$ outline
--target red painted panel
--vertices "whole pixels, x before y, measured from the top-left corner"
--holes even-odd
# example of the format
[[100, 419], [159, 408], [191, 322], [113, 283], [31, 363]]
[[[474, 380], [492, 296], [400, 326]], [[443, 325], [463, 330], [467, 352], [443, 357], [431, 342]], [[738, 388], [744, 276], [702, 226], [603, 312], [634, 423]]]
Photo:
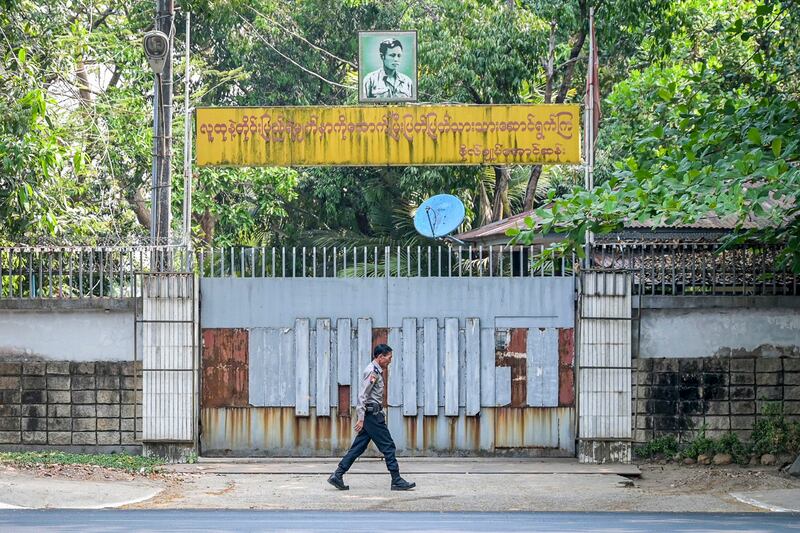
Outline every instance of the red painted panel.
[[574, 369], [574, 358], [575, 354], [574, 341], [574, 328], [564, 328], [559, 330], [559, 406], [574, 406], [575, 402]]
[[204, 329], [202, 333], [203, 341], [202, 364], [202, 390], [201, 403], [202, 407], [243, 407], [249, 405], [249, 331], [244, 329], [219, 328], [221, 329]]
[[[374, 350], [378, 344], [388, 344], [388, 328], [372, 328], [372, 349]], [[384, 407], [388, 405], [387, 401], [389, 385], [389, 368], [383, 374], [385, 386], [384, 389], [383, 401]]]
[[511, 367], [511, 407], [523, 407], [527, 406], [527, 344], [528, 328], [510, 328], [510, 339], [507, 346], [496, 351], [496, 366], [500, 367], [505, 366]]
[[349, 408], [351, 399], [350, 394], [350, 385], [338, 385], [338, 416], [341, 418], [350, 418], [350, 408]]

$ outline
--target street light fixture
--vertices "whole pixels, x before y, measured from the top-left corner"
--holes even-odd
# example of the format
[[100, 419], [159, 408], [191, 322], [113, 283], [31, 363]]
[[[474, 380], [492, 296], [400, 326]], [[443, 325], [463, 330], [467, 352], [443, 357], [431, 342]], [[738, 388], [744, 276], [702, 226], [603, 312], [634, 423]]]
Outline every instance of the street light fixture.
[[160, 75], [163, 71], [167, 61], [170, 51], [170, 45], [169, 38], [165, 33], [155, 30], [146, 33], [143, 40], [144, 51], [152, 70], [156, 75]]

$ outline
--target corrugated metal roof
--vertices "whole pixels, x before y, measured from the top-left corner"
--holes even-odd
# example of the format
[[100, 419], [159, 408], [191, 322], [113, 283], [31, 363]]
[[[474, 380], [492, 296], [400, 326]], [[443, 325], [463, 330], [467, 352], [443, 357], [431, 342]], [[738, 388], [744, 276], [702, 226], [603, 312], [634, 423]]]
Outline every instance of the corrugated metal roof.
[[[647, 233], [680, 230], [695, 230], [715, 232], [723, 232], [733, 230], [736, 226], [738, 220], [735, 214], [722, 217], [712, 212], [690, 223], [659, 224], [655, 221], [629, 221], [624, 224], [624, 230], [651, 230]], [[536, 222], [540, 221], [532, 209], [455, 236], [461, 240], [467, 242], [484, 241], [504, 237], [507, 230], [513, 228], [526, 229], [525, 218], [529, 216]], [[743, 229], [754, 229], [767, 227], [768, 223], [766, 219], [751, 216], [743, 225]], [[764, 203], [767, 210], [775, 206], [777, 202], [770, 200]]]

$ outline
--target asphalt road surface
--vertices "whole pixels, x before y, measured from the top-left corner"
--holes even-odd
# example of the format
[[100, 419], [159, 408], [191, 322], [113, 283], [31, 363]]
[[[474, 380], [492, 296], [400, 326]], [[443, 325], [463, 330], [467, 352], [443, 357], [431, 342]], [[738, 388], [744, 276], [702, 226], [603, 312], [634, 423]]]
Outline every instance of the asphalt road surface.
[[160, 531], [345, 531], [349, 533], [379, 531], [495, 532], [543, 531], [656, 532], [690, 531], [719, 532], [741, 531], [754, 532], [790, 531], [800, 532], [800, 514], [764, 513], [467, 513], [380, 512], [203, 510], [0, 510], [0, 531], [18, 532], [65, 531], [99, 532]]

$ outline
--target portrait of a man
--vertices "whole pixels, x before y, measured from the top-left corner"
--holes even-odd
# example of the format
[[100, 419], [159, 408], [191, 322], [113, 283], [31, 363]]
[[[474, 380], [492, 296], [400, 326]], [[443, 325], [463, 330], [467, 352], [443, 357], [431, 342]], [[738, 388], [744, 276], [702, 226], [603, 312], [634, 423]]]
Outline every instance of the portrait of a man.
[[359, 101], [399, 102], [404, 101], [416, 101], [416, 32], [359, 32]]

